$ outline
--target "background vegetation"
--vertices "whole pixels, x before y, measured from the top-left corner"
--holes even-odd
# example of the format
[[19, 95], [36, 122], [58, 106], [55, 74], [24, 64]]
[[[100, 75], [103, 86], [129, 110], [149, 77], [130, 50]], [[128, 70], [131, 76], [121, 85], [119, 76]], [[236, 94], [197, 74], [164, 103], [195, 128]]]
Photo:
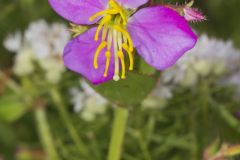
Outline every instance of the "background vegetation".
[[[111, 101], [120, 101], [124, 104], [131, 104], [124, 146], [123, 160], [198, 160], [202, 159], [215, 160], [210, 158], [222, 151], [230, 154], [223, 159], [240, 159], [237, 155], [240, 151], [238, 144], [240, 144], [240, 118], [237, 114], [240, 110], [240, 100], [236, 96], [236, 86], [220, 86], [216, 76], [208, 76], [200, 79], [194, 87], [175, 87], [171, 100], [164, 102], [158, 99], [155, 107], [146, 107], [145, 103], [140, 103], [143, 99], [155, 85], [157, 77], [138, 77], [134, 74], [130, 75], [129, 81], [119, 83], [118, 87], [108, 84], [93, 89], [101, 92]], [[79, 84], [79, 77], [73, 73], [66, 72], [59, 83], [55, 85], [45, 82], [37, 75], [20, 79], [14, 75], [10, 77], [21, 86], [20, 96], [15, 96], [10, 88], [6, 87], [3, 80], [0, 80], [0, 160], [41, 160], [46, 159], [46, 147], [52, 147], [44, 142], [44, 135], [49, 132], [42, 132], [41, 125], [43, 125], [43, 130], [50, 130], [52, 139], [57, 151], [57, 159], [76, 160], [82, 159], [87, 160], [105, 160], [109, 143], [111, 127], [113, 118], [112, 104], [108, 102], [106, 111], [96, 116], [91, 122], [80, 118], [80, 113], [74, 112], [68, 89]], [[0, 69], [11, 73], [11, 68], [14, 63], [14, 54], [9, 53], [2, 45], [5, 36], [18, 30], [24, 31], [32, 21], [43, 19], [49, 22], [60, 22], [68, 24], [53, 12], [47, 1], [31, 0], [6, 0], [0, 2]], [[191, 24], [199, 34], [205, 34], [221, 40], [232, 40], [236, 48], [240, 48], [240, 0], [197, 0], [194, 6], [200, 9], [207, 17], [207, 21]], [[106, 92], [106, 88], [127, 95], [119, 98], [114, 92]], [[165, 2], [174, 4], [183, 2], [166, 0]], [[138, 96], [136, 93], [143, 91], [143, 95]], [[121, 89], [128, 86], [127, 90]], [[44, 129], [44, 124], [49, 127]], [[9, 106], [7, 110], [2, 108]], [[39, 108], [45, 109], [39, 112]], [[39, 123], [39, 119], [44, 121]]]

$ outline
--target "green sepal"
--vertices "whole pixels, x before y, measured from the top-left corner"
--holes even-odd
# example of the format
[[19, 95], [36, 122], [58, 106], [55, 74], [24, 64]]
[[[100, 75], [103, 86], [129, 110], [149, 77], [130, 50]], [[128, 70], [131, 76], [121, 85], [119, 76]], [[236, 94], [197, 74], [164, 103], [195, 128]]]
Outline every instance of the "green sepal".
[[135, 73], [129, 73], [126, 79], [115, 82], [116, 81], [110, 81], [103, 84], [97, 86], [93, 86], [94, 89], [103, 96], [115, 104], [122, 106], [134, 106], [140, 104], [150, 92], [151, 92], [155, 85], [157, 81], [157, 76], [151, 76], [143, 75]]

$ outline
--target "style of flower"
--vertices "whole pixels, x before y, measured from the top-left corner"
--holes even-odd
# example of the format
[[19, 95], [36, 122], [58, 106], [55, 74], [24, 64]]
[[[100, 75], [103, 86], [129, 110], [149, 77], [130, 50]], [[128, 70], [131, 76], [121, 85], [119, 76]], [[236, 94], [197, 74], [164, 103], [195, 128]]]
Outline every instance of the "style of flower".
[[136, 48], [137, 52], [147, 63], [159, 70], [164, 70], [175, 64], [178, 59], [187, 51], [193, 48], [197, 40], [197, 36], [193, 33], [186, 20], [174, 10], [164, 6], [156, 6], [140, 9], [138, 8], [148, 2], [148, 0], [64, 0], [48, 0], [53, 9], [61, 16], [75, 24], [80, 25], [89, 25], [90, 29], [70, 41], [65, 48], [63, 57], [65, 65], [71, 70], [81, 74], [94, 84], [99, 84], [107, 81], [113, 79], [117, 82], [120, 78], [125, 79], [126, 77], [126, 66], [125, 57], [128, 56], [129, 60], [129, 70], [133, 70], [134, 66], [134, 48]]

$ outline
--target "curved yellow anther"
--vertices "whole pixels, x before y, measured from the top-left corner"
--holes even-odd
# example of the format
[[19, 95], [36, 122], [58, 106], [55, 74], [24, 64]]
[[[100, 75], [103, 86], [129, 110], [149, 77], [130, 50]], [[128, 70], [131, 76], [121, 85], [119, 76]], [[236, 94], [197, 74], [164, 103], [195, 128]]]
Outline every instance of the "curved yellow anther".
[[121, 7], [117, 4], [115, 0], [109, 0], [109, 4], [111, 7], [121, 9]]
[[125, 26], [127, 25], [127, 18], [124, 14], [123, 11], [121, 11], [119, 12], [121, 17], [122, 17], [124, 27]]
[[110, 15], [106, 15], [101, 21], [99, 25], [95, 34], [95, 39], [94, 37], [95, 41], [98, 41], [99, 34], [103, 26], [103, 25], [108, 24], [108, 23], [111, 19], [111, 16]]
[[122, 69], [122, 73], [121, 78], [124, 79], [126, 78], [126, 71], [125, 66], [124, 55], [121, 49], [120, 51], [119, 49], [118, 54], [119, 58], [121, 62]]
[[107, 50], [105, 54], [106, 58], [106, 64], [105, 68], [104, 77], [107, 77], [110, 63], [111, 54], [110, 50]]
[[128, 46], [125, 42], [122, 46], [124, 50], [128, 53], [130, 63], [129, 68], [130, 71], [133, 70], [134, 62], [133, 55], [132, 51], [131, 53]]
[[120, 13], [119, 12], [119, 10], [115, 9], [108, 9], [110, 10], [106, 10], [98, 12], [89, 18], [89, 21], [92, 21], [96, 19], [96, 18], [105, 14], [108, 14], [112, 15]]
[[124, 13], [122, 7], [117, 4], [114, 0], [110, 0], [109, 3], [109, 5], [113, 8], [120, 11], [119, 12], [119, 13], [123, 21], [123, 24], [126, 25], [127, 23], [127, 18]]
[[102, 33], [102, 40], [103, 42], [106, 38], [107, 37], [108, 25], [104, 25]]
[[133, 50], [133, 45], [132, 40], [128, 32], [119, 25], [114, 25], [113, 28], [122, 33], [124, 37], [126, 37], [128, 41], [129, 45], [129, 49], [131, 53]]
[[101, 43], [98, 47], [95, 53], [94, 58], [94, 68], [97, 69], [98, 67], [98, 57], [100, 52], [107, 46], [107, 42], [105, 41], [101, 42]]

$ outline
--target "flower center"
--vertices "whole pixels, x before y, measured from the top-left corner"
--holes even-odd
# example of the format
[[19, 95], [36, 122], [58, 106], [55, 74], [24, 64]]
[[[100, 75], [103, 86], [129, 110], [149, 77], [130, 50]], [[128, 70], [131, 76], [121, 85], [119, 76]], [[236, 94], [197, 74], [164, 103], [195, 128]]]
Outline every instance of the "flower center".
[[[99, 23], [95, 36], [95, 41], [98, 41], [100, 37], [101, 38], [101, 42], [97, 49], [95, 53], [94, 60], [93, 64], [95, 69], [98, 69], [98, 58], [99, 54], [103, 49], [107, 48], [107, 50], [105, 54], [106, 58], [105, 71], [103, 76], [107, 78], [110, 62], [111, 56], [114, 56], [114, 75], [113, 79], [117, 82], [120, 78], [119, 74], [120, 70], [120, 62], [121, 64], [121, 78], [124, 79], [126, 78], [126, 74], [125, 57], [124, 51], [128, 54], [129, 60], [129, 70], [133, 70], [133, 45], [132, 40], [126, 28], [127, 22], [127, 15], [124, 9], [114, 0], [109, 0], [109, 8], [106, 10], [101, 11], [90, 17], [90, 21], [92, 21], [97, 18], [97, 17], [102, 16], [101, 21], [100, 19]], [[99, 34], [102, 30], [102, 35], [103, 36], [99, 37]], [[115, 53], [111, 53], [111, 50], [113, 44], [113, 52]]]

